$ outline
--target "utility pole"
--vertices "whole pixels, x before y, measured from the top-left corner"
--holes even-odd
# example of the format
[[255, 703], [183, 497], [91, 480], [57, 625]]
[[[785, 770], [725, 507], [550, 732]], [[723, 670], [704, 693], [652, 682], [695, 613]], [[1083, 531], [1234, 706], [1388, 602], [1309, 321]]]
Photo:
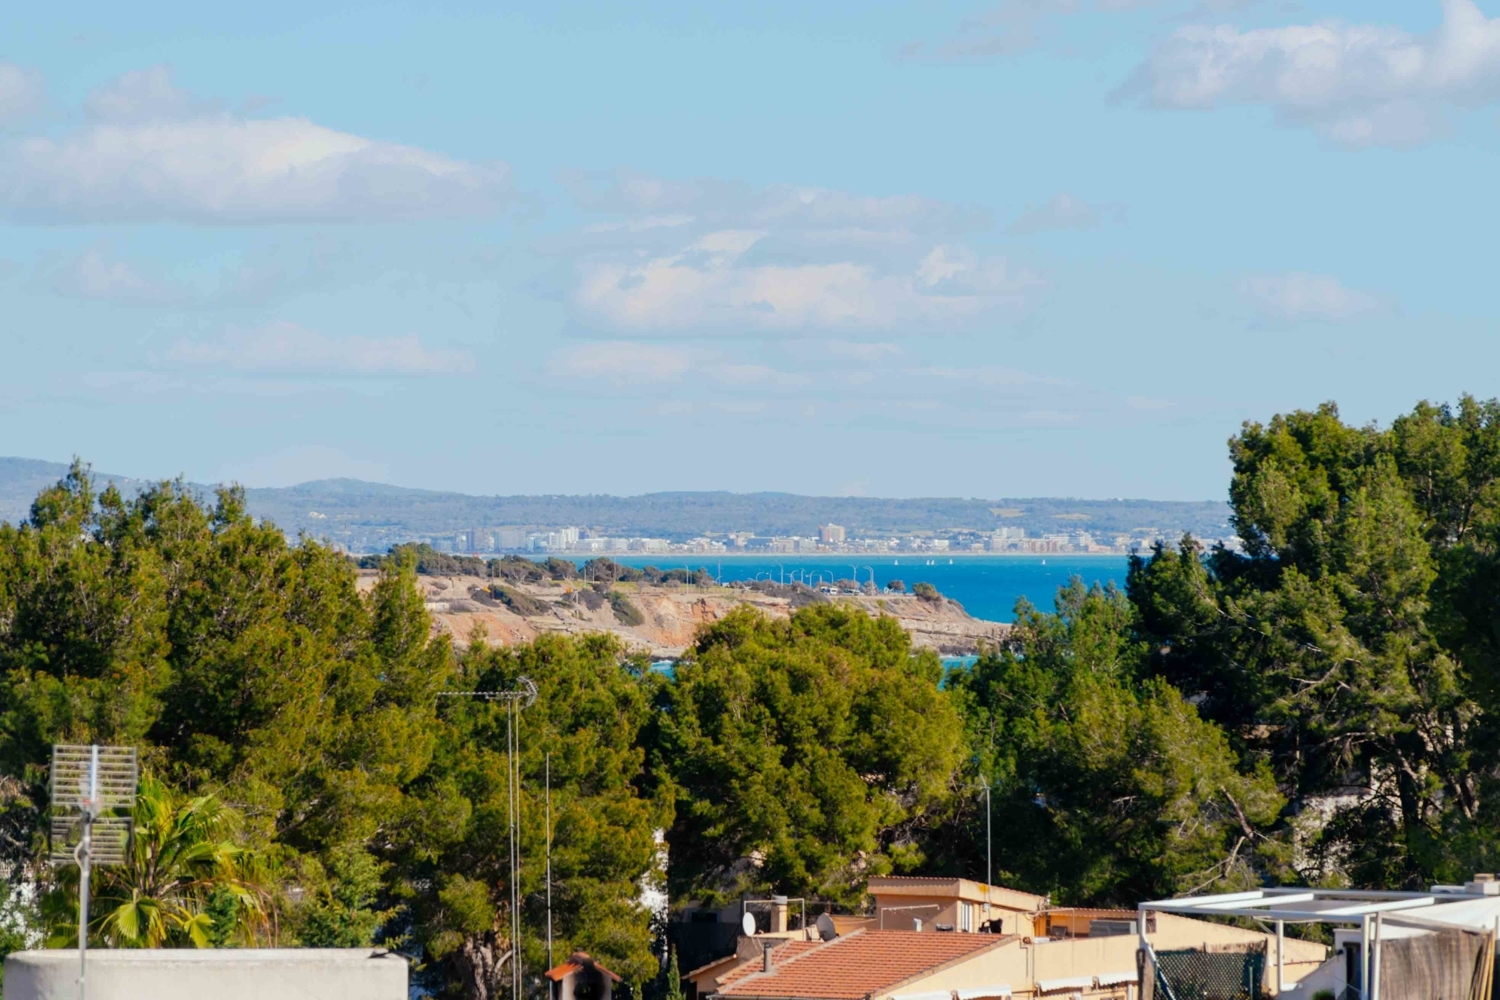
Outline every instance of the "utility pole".
[[518, 688], [514, 690], [438, 692], [438, 697], [473, 698], [488, 702], [505, 701], [507, 711], [507, 764], [511, 931], [510, 935], [512, 1000], [523, 1000], [523, 973], [521, 951], [521, 911], [522, 896], [518, 880], [521, 866], [519, 830], [521, 803], [519, 783], [521, 770], [519, 739], [519, 718], [521, 710], [533, 705], [539, 693], [535, 683], [525, 676], [517, 678]]
[[550, 801], [550, 752], [547, 752], [545, 760], [546, 843], [546, 940], [548, 969], [553, 968], [552, 901], [551, 855], [552, 823]]
[[993, 882], [992, 849], [992, 825], [991, 792], [990, 784], [987, 777], [981, 776], [985, 796], [986, 814], [986, 836], [985, 911], [986, 921], [989, 921], [991, 889]]

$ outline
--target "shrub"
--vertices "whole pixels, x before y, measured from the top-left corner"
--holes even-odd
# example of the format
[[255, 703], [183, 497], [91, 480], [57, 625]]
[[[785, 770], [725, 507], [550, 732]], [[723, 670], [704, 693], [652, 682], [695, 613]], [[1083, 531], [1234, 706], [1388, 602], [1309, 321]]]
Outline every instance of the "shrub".
[[912, 586], [912, 593], [919, 598], [926, 601], [936, 602], [942, 600], [942, 596], [935, 586], [929, 583], [923, 582], [919, 582]]
[[617, 591], [611, 591], [608, 596], [616, 620], [623, 625], [634, 627], [645, 624], [645, 618], [641, 611], [623, 594]]
[[522, 616], [537, 616], [547, 614], [547, 609], [544, 604], [525, 594], [500, 584], [493, 584], [491, 588], [491, 594], [515, 613]]

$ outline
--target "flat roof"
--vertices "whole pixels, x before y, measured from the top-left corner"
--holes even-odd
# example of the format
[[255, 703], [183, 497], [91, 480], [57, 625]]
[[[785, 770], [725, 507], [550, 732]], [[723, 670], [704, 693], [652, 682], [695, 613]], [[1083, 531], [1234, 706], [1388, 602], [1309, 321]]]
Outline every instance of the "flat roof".
[[1461, 887], [1437, 886], [1427, 892], [1383, 891], [1335, 889], [1274, 888], [1145, 902], [1138, 905], [1139, 912], [1155, 911], [1201, 917], [1216, 916], [1244, 917], [1289, 923], [1360, 923], [1365, 917], [1380, 913], [1420, 916], [1425, 920], [1466, 925], [1483, 921], [1492, 926], [1496, 915], [1500, 915], [1500, 896], [1467, 891]]

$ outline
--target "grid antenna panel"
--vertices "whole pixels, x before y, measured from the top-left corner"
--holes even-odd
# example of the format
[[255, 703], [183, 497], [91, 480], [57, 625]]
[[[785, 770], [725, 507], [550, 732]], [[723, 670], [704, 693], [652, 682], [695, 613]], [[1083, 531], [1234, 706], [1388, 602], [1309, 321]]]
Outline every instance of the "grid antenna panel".
[[[132, 832], [130, 817], [102, 817], [92, 821], [89, 857], [92, 866], [123, 865], [128, 863]], [[67, 816], [54, 816], [50, 822], [50, 839], [49, 862], [60, 865], [75, 864], [78, 860], [77, 851], [82, 841], [83, 824], [79, 815]]]
[[54, 810], [77, 810], [95, 815], [115, 809], [129, 809], [134, 803], [139, 774], [136, 748], [129, 747], [54, 745], [51, 773], [51, 800]]

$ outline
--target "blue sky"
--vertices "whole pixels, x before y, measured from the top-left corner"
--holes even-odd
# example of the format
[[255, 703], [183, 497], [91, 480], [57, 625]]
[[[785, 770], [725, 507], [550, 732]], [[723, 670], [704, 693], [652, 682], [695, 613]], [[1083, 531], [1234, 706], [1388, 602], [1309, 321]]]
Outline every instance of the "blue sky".
[[1500, 3], [1447, 0], [1279, 3], [1250, 0], [999, 0], [995, 3], [823, 3], [446, 4], [294, 4], [34, 5], [0, 18], [0, 454], [86, 460], [114, 473], [278, 485], [337, 475], [489, 494], [717, 489], [882, 495], [1223, 497], [1226, 440], [1243, 421], [1336, 399], [1349, 419], [1386, 421], [1419, 400], [1493, 395], [1499, 350], [1491, 241], [1500, 213]]

